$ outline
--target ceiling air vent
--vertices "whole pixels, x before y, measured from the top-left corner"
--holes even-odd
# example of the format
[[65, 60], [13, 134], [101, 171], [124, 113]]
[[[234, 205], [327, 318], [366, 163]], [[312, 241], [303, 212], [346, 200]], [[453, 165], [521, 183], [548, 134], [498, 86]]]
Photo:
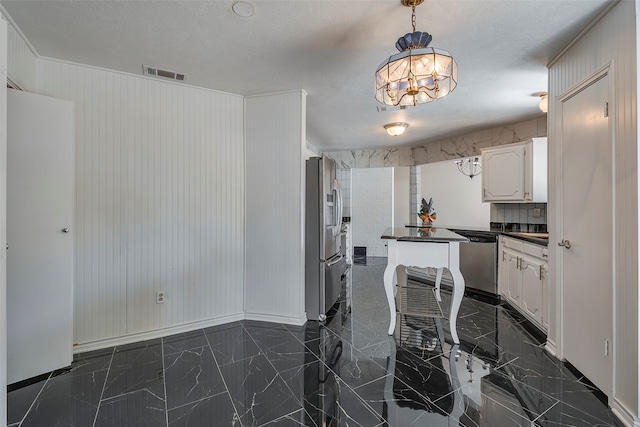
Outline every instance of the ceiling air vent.
[[401, 105], [399, 106], [392, 107], [388, 106], [378, 106], [376, 107], [378, 112], [382, 112], [398, 110], [403, 110], [407, 108], [408, 107], [404, 105]]
[[160, 69], [158, 68], [145, 65], [142, 65], [143, 70], [143, 74], [156, 77], [161, 77], [179, 81], [187, 80], [185, 74], [178, 73], [173, 71]]

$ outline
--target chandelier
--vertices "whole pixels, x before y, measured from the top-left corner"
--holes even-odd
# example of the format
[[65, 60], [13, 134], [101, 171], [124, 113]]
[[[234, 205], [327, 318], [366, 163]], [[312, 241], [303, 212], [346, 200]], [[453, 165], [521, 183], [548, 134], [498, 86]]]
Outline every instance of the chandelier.
[[375, 98], [381, 103], [391, 106], [404, 106], [421, 104], [445, 97], [456, 88], [458, 78], [457, 73], [457, 64], [451, 55], [447, 51], [426, 46], [432, 41], [432, 36], [425, 32], [416, 31], [415, 7], [423, 2], [423, 0], [402, 0], [403, 5], [412, 8], [412, 33], [408, 33], [398, 39], [396, 45], [399, 52], [385, 60], [378, 68], [375, 74]]
[[475, 158], [460, 159], [455, 161], [459, 171], [466, 176], [468, 176], [472, 179], [475, 176], [479, 175], [481, 172], [481, 168], [479, 160], [476, 156]]

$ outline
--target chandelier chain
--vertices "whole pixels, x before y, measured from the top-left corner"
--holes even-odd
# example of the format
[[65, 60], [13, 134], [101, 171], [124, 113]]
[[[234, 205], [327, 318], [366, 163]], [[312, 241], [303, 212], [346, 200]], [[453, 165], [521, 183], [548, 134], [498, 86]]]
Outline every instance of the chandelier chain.
[[416, 31], [416, 23], [415, 6], [415, 2], [412, 2], [412, 25], [413, 33], [417, 32]]

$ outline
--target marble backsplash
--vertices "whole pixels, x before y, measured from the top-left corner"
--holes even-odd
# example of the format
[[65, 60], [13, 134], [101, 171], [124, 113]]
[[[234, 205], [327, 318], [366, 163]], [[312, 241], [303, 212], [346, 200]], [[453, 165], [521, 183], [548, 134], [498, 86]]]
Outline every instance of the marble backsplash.
[[544, 117], [539, 119], [522, 122], [442, 140], [431, 142], [422, 146], [396, 149], [360, 150], [325, 152], [324, 154], [336, 160], [339, 168], [347, 169], [352, 168], [369, 168], [403, 166], [413, 166], [446, 160], [480, 155], [480, 148], [502, 145], [526, 140], [533, 137], [547, 136], [547, 121]]

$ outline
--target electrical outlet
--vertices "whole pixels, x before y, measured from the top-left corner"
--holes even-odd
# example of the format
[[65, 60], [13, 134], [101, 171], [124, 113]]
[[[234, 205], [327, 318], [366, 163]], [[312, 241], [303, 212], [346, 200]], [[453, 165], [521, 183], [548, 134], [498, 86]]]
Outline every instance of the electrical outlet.
[[166, 299], [166, 295], [165, 291], [156, 291], [156, 304], [164, 304]]
[[533, 211], [533, 215], [531, 215], [535, 218], [540, 218], [541, 216], [541, 208], [534, 208]]

